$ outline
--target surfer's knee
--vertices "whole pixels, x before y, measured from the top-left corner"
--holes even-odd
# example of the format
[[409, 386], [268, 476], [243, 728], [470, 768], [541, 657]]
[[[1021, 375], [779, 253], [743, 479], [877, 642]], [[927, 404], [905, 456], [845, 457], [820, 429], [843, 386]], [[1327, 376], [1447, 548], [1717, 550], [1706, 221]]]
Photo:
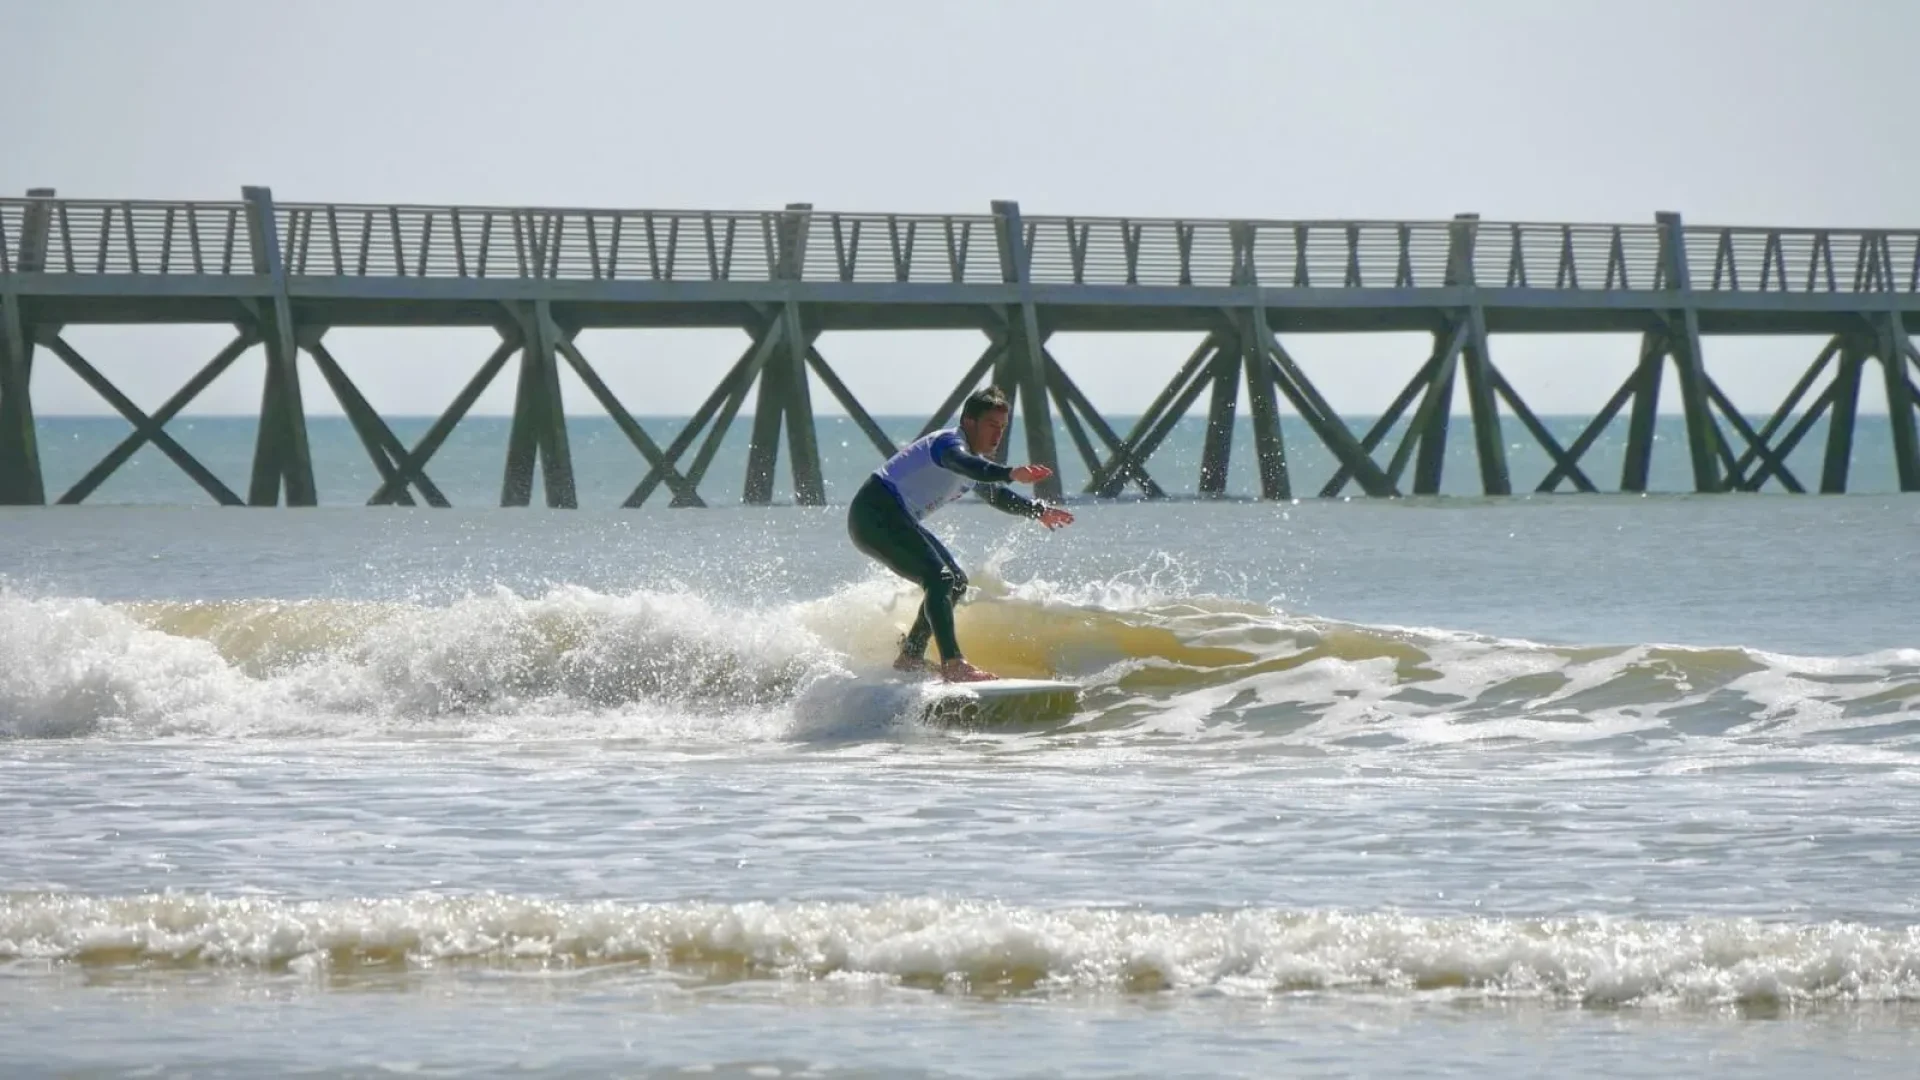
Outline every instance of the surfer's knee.
[[949, 566], [942, 566], [941, 568], [928, 574], [921, 584], [930, 593], [940, 592], [956, 602], [963, 597], [969, 585], [967, 577], [956, 569]]

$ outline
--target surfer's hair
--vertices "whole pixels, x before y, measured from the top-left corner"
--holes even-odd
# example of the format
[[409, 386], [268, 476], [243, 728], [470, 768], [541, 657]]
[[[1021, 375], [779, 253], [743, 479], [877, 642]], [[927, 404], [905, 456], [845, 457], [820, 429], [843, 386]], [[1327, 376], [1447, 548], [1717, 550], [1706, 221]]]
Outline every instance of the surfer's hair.
[[997, 386], [990, 385], [973, 392], [965, 399], [962, 407], [961, 416], [963, 420], [972, 420], [997, 409], [1010, 409], [1010, 404], [1004, 392]]

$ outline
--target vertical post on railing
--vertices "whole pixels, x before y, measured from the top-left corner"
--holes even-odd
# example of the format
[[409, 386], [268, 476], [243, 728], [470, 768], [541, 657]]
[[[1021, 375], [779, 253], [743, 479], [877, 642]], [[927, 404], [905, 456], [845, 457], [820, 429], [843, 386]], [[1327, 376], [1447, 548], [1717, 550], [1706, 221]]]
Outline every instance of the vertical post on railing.
[[[1479, 221], [1478, 213], [1457, 214], [1450, 227], [1446, 285], [1463, 289], [1467, 300], [1456, 317], [1466, 320], [1467, 329], [1461, 353], [1484, 495], [1506, 495], [1512, 492], [1492, 373], [1484, 311], [1480, 300], [1475, 254]], [[1438, 402], [1443, 409], [1448, 403]]]
[[1719, 492], [1726, 486], [1721, 476], [1719, 453], [1720, 431], [1710, 410], [1697, 314], [1692, 297], [1690, 273], [1681, 218], [1677, 212], [1660, 212], [1656, 214], [1660, 237], [1661, 275], [1679, 303], [1668, 306], [1676, 333], [1669, 334], [1669, 346], [1678, 372], [1695, 483], [1697, 492]]
[[37, 446], [37, 431], [31, 396], [32, 355], [35, 344], [25, 304], [20, 296], [19, 275], [43, 273], [50, 220], [49, 205], [56, 193], [52, 188], [30, 188], [16, 252], [0, 263], [0, 298], [0, 387], [0, 505], [45, 505], [45, 493]]
[[1479, 217], [1477, 213], [1457, 213], [1449, 226], [1449, 242], [1445, 274], [1443, 283], [1447, 286], [1473, 286], [1477, 284], [1474, 262], [1474, 251]]
[[242, 188], [254, 275], [265, 278], [268, 295], [258, 298], [259, 329], [266, 355], [266, 370], [248, 504], [269, 507], [278, 504], [283, 484], [287, 506], [315, 506], [317, 501], [298, 375], [295, 332], [271, 191], [265, 187], [250, 186]]
[[1002, 387], [1014, 397], [1014, 408], [1022, 416], [1028, 462], [1049, 467], [1053, 474], [1035, 486], [1035, 494], [1043, 500], [1060, 500], [1063, 494], [1049, 402], [1046, 391], [1045, 360], [1038, 317], [1031, 290], [1031, 253], [1026, 242], [1026, 232], [1018, 202], [998, 199], [992, 203], [1003, 282], [1017, 287], [1019, 302], [1007, 312], [1008, 341], [1005, 353], [1012, 386]]

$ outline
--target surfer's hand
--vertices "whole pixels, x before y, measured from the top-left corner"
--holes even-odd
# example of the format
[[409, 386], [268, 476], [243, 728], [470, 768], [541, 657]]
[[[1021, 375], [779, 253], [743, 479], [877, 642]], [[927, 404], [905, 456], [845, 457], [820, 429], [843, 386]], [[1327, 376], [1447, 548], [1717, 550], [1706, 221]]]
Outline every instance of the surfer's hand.
[[1011, 471], [1011, 479], [1015, 482], [1023, 484], [1036, 483], [1052, 475], [1052, 469], [1042, 465], [1023, 465], [1014, 467]]
[[1038, 519], [1042, 525], [1051, 530], [1057, 529], [1073, 522], [1074, 518], [1072, 514], [1064, 509], [1056, 507], [1048, 507], [1040, 514]]

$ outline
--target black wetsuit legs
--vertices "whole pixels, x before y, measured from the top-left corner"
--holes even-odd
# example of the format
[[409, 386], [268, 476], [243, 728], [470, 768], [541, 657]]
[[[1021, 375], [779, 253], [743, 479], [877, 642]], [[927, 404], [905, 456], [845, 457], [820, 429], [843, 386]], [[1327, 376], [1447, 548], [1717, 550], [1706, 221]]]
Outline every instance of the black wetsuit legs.
[[923, 656], [931, 636], [944, 661], [962, 657], [954, 631], [953, 604], [966, 594], [968, 580], [944, 545], [908, 514], [895, 495], [876, 479], [870, 476], [853, 498], [848, 513], [848, 532], [856, 547], [897, 574], [922, 586], [927, 595], [901, 649], [904, 655]]

